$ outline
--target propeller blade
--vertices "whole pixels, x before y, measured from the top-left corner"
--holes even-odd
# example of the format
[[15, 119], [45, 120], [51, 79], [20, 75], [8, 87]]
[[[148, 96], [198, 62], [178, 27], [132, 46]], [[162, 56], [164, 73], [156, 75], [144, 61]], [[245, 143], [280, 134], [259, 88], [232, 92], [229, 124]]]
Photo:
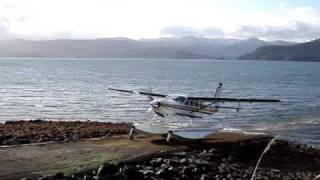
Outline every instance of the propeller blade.
[[118, 89], [112, 88], [108, 88], [108, 90], [110, 90], [122, 92], [131, 93], [136, 93], [134, 91], [128, 90]]
[[[146, 92], [153, 93], [152, 87], [148, 86], [148, 91]], [[154, 99], [150, 94], [148, 97], [149, 101], [153, 101]]]

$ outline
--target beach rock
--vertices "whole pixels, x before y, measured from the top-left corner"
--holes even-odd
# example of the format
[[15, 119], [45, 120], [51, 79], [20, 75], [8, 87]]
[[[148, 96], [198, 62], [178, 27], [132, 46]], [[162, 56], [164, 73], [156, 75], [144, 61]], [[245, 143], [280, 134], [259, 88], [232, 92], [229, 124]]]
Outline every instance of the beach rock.
[[59, 180], [63, 180], [64, 178], [64, 174], [60, 172], [56, 173], [53, 177], [54, 179]]
[[123, 170], [123, 172], [127, 178], [128, 179], [143, 179], [144, 177], [144, 175], [140, 172], [138, 170], [135, 166], [129, 165], [131, 166], [126, 166]]
[[108, 177], [107, 176], [107, 180], [126, 180], [126, 177], [122, 175], [119, 173], [116, 174]]
[[187, 176], [191, 176], [192, 174], [192, 168], [187, 166], [184, 166], [182, 170], [182, 174]]
[[171, 166], [168, 168], [169, 171], [176, 172], [177, 170], [175, 167]]
[[160, 176], [158, 177], [163, 177], [164, 173], [165, 175], [165, 170], [162, 168], [156, 172], [156, 175]]
[[212, 148], [207, 151], [210, 153], [212, 153], [216, 151], [218, 149]]
[[139, 172], [141, 172], [145, 175], [150, 176], [148, 175], [153, 175], [154, 173], [154, 171], [152, 170], [142, 170]]
[[169, 165], [165, 164], [161, 164], [161, 166], [160, 167], [164, 169], [169, 167]]
[[26, 177], [24, 177], [19, 180], [31, 180], [33, 179]]
[[[88, 175], [85, 175], [83, 178], [83, 180], [93, 180], [96, 179]], [[103, 180], [103, 178], [98, 178], [101, 180]]]
[[312, 180], [320, 180], [320, 175], [318, 175]]
[[170, 159], [164, 159], [163, 162], [169, 165], [170, 165], [171, 161]]
[[183, 164], [187, 164], [188, 163], [187, 159], [184, 158], [180, 160], [180, 163]]
[[149, 170], [153, 170], [154, 168], [151, 166], [146, 166], [145, 169]]
[[106, 164], [103, 165], [99, 167], [97, 171], [97, 175], [95, 176], [101, 177], [99, 176], [111, 175], [109, 176], [116, 174], [119, 170], [119, 168], [115, 165], [106, 163]]
[[187, 152], [178, 152], [180, 153], [176, 153], [176, 155], [178, 158], [182, 158], [186, 156], [187, 154]]
[[157, 158], [150, 161], [150, 163], [151, 165], [156, 166], [160, 165], [163, 161], [163, 159], [161, 158]]
[[180, 165], [180, 162], [176, 159], [171, 159], [168, 163], [168, 165], [174, 166], [178, 166], [179, 163]]
[[194, 169], [193, 167], [192, 173], [195, 175], [202, 175], [203, 171], [201, 168], [195, 167]]
[[46, 177], [39, 177], [38, 180], [50, 180]]
[[183, 175], [178, 179], [183, 180], [190, 180], [193, 179], [185, 175]]
[[102, 137], [108, 134], [112, 135], [123, 134], [128, 133], [130, 124], [120, 123], [97, 122], [67, 121], [53, 121], [35, 120], [30, 121], [8, 121], [0, 125], [0, 145], [9, 145], [24, 144], [44, 142], [53, 141], [65, 142], [66, 141], [76, 140], [88, 138]]

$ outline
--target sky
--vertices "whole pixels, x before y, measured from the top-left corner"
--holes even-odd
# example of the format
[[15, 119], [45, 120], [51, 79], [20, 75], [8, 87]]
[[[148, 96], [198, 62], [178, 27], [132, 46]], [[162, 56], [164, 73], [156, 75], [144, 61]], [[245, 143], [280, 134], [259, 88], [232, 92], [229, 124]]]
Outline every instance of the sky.
[[170, 37], [194, 36], [208, 38], [235, 38], [244, 39], [254, 37], [266, 40], [308, 41], [320, 37], [320, 0], [218, 0], [0, 0], [0, 39], [14, 39], [18, 38], [35, 40], [68, 38], [73, 39], [85, 39], [115, 37], [126, 37], [135, 39]]

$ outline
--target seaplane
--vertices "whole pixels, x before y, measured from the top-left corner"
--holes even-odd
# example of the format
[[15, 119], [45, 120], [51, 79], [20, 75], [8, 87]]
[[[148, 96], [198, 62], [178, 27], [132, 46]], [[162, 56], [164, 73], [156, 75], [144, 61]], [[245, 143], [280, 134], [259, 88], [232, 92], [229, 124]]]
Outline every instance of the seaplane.
[[[155, 114], [161, 117], [165, 117], [171, 115], [184, 116], [192, 118], [201, 118], [205, 115], [211, 115], [218, 112], [221, 109], [235, 109], [238, 113], [240, 109], [240, 103], [275, 103], [281, 101], [277, 99], [269, 99], [247, 98], [236, 98], [222, 97], [223, 84], [220, 82], [217, 87], [214, 96], [210, 97], [196, 97], [184, 95], [176, 94], [168, 94], [170, 95], [149, 92], [143, 91], [138, 91], [119, 89], [112, 88], [108, 88], [108, 90], [116, 91], [125, 93], [136, 94], [140, 95], [147, 96], [150, 101], [149, 103], [151, 107], [150, 108]], [[238, 106], [222, 106], [222, 104], [226, 102], [233, 103], [238, 103]]]

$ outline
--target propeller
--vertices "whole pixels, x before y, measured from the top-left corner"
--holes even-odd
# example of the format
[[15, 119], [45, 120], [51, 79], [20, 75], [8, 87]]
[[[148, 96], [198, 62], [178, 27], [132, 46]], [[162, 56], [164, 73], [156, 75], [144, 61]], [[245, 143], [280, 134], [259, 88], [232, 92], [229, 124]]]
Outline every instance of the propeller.
[[161, 104], [160, 103], [159, 101], [155, 102], [151, 102], [151, 106], [155, 108], [159, 108]]
[[[153, 93], [152, 87], [150, 86], [148, 86], [147, 92], [152, 93]], [[150, 96], [147, 96], [150, 102], [154, 100], [154, 98], [153, 97], [149, 95]]]
[[[148, 86], [145, 90], [145, 92], [149, 93], [153, 93], [153, 90], [151, 86]], [[150, 101], [148, 102], [151, 102], [155, 99], [153, 97], [149, 95], [148, 97], [147, 95], [147, 99]], [[152, 107], [149, 107], [146, 112], [149, 113], [153, 113], [153, 111]], [[157, 106], [154, 106], [151, 104], [150, 103], [151, 106], [155, 107]]]
[[238, 102], [238, 106], [236, 110], [238, 112], [240, 112], [240, 102]]

